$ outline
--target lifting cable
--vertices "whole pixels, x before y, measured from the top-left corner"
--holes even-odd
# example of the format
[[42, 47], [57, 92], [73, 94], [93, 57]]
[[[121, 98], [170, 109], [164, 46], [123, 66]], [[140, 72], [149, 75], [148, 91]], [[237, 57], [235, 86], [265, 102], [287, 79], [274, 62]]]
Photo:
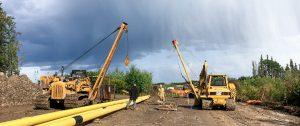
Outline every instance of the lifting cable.
[[[178, 60], [180, 60], [178, 56], [176, 54], [176, 57], [178, 57], [177, 63], [178, 67], [180, 73], [182, 78], [184, 79], [186, 83], [189, 83], [185, 76], [183, 74], [182, 69], [180, 65], [180, 61]], [[175, 51], [175, 53], [176, 53], [176, 52]]]
[[129, 34], [127, 29], [126, 32], [126, 56], [130, 55], [129, 54], [129, 45], [130, 47], [129, 42], [129, 36], [128, 38]]
[[[126, 56], [124, 62], [124, 63], [126, 67], [130, 64], [129, 51], [130, 46], [129, 43], [128, 30], [125, 31], [126, 35], [126, 42], [125, 42]], [[101, 68], [103, 66], [104, 60], [107, 58], [105, 58], [101, 60], [100, 64], [96, 64], [97, 66], [97, 68]]]
[[87, 54], [95, 48], [102, 43], [107, 39], [113, 34], [119, 30], [121, 28], [119, 27], [105, 37], [97, 42], [97, 43], [88, 49], [82, 54], [67, 65], [66, 66], [62, 66], [61, 70], [63, 74], [63, 72], [64, 70], [68, 68], [72, 65], [77, 61]]
[[126, 56], [124, 62], [124, 63], [126, 67], [130, 64], [129, 51], [130, 46], [129, 43], [129, 36], [128, 38], [129, 34], [127, 29], [126, 34]]
[[193, 70], [192, 70], [188, 64], [186, 65], [193, 77], [197, 77], [197, 76]]

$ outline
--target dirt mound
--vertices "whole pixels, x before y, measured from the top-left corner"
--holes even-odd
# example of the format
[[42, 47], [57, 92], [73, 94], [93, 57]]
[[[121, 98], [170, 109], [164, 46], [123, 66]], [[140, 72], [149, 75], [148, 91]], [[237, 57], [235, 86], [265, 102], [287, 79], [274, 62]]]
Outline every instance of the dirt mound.
[[33, 99], [39, 94], [42, 93], [41, 89], [35, 84], [31, 82], [27, 76], [26, 75], [16, 76], [18, 75], [14, 75], [10, 77], [8, 77], [8, 78], [4, 76], [0, 76], [0, 106], [10, 106], [19, 105], [32, 104]]

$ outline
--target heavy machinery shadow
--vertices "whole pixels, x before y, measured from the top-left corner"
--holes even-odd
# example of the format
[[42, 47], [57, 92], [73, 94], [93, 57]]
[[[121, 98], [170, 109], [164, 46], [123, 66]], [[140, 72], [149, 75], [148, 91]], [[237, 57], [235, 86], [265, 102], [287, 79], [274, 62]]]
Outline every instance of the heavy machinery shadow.
[[187, 105], [178, 105], [178, 107], [190, 109], [201, 110], [201, 107], [197, 106]]

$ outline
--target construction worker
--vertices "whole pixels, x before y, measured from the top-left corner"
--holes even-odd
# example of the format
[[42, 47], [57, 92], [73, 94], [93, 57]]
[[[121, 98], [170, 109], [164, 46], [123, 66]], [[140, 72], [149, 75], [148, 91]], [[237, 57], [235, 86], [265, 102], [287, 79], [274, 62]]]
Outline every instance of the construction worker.
[[160, 99], [160, 101], [163, 101], [164, 103], [165, 99], [165, 91], [162, 85], [160, 85], [158, 89], [158, 95]]
[[136, 100], [139, 94], [138, 88], [137, 87], [135, 83], [131, 88], [129, 92], [130, 98], [128, 103], [127, 104], [126, 109], [127, 109], [132, 105], [135, 110], [136, 106]]

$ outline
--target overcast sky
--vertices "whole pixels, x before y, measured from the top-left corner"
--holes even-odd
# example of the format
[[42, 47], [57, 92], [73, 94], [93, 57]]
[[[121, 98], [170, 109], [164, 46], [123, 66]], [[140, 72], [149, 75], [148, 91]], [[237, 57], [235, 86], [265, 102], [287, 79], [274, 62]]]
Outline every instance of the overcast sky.
[[[59, 66], [65, 65], [70, 62], [95, 43], [95, 40], [103, 37], [108, 34], [117, 27], [123, 20], [129, 24], [129, 54], [133, 64], [142, 69], [153, 72], [154, 82], [168, 82], [183, 81], [180, 75], [180, 71], [178, 67], [178, 59], [171, 43], [172, 39], [176, 39], [180, 42], [180, 46], [186, 61], [190, 68], [193, 79], [197, 79], [203, 62], [207, 60], [209, 64], [209, 73], [224, 73], [232, 77], [235, 77], [251, 75], [251, 60], [258, 60], [261, 54], [265, 55], [269, 54], [282, 65], [288, 64], [290, 57], [300, 64], [300, 1], [295, 0], [196, 0], [96, 0], [2, 0], [4, 8], [8, 14], [14, 17], [17, 24], [17, 30], [23, 34], [18, 37], [22, 43], [20, 54], [22, 61], [21, 67], [39, 67], [43, 72], [57, 70]], [[112, 43], [114, 35], [103, 44], [72, 67], [77, 68], [95, 69], [99, 66], [107, 54], [108, 50]], [[118, 68], [125, 70], [123, 63], [126, 53], [126, 40], [124, 35], [122, 39], [115, 57], [114, 57], [111, 69]]]

